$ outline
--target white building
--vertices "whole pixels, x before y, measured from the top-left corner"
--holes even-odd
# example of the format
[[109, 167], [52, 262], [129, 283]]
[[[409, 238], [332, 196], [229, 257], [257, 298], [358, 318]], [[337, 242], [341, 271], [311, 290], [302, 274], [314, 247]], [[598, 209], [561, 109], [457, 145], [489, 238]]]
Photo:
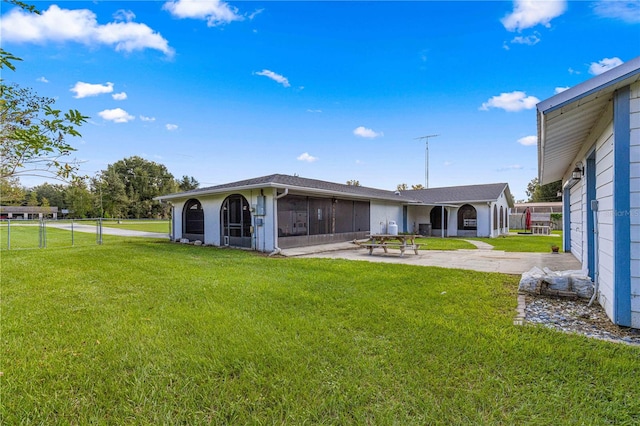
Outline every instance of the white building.
[[640, 328], [640, 56], [538, 104], [538, 151], [540, 184], [546, 184], [559, 180], [563, 181], [564, 250], [569, 251], [579, 260], [598, 286], [597, 298], [613, 322], [618, 325]]
[[513, 206], [508, 184], [504, 183], [483, 185], [477, 185], [398, 192], [335, 183], [286, 175], [276, 174], [159, 197], [161, 201], [172, 204], [172, 239], [199, 240], [208, 245], [248, 248], [264, 252], [271, 252], [279, 249], [361, 239], [371, 234], [382, 233], [390, 222], [396, 222], [399, 232], [412, 232], [440, 236], [494, 237], [508, 232], [508, 209]]

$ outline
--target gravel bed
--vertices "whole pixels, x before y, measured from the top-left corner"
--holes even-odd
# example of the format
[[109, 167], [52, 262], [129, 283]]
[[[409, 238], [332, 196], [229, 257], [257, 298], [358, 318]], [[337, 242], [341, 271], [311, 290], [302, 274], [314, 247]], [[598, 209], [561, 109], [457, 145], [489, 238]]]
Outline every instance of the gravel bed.
[[594, 338], [640, 346], [640, 330], [621, 327], [614, 325], [606, 315], [603, 309], [597, 302], [588, 307], [588, 300], [582, 299], [575, 300], [556, 298], [545, 296], [538, 296], [526, 295], [525, 319], [526, 323], [540, 324], [546, 327], [560, 331], [579, 334]]

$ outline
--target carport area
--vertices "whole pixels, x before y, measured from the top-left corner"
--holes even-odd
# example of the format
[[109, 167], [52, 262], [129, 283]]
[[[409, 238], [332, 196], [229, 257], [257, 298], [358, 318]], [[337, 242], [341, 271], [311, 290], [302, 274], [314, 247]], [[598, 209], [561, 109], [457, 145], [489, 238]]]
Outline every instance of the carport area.
[[[341, 259], [405, 264], [419, 266], [431, 266], [479, 271], [484, 272], [495, 272], [516, 275], [520, 275], [535, 266], [541, 268], [546, 267], [554, 271], [573, 270], [581, 269], [580, 263], [570, 253], [517, 253], [494, 250], [488, 245], [478, 245], [478, 249], [472, 250], [421, 250], [418, 255], [412, 255], [400, 257], [399, 252], [390, 250], [389, 254], [379, 253], [369, 255], [368, 250], [360, 247], [351, 241], [347, 243], [330, 244], [282, 250], [281, 254], [288, 257], [307, 257]], [[477, 241], [468, 240], [473, 243]]]

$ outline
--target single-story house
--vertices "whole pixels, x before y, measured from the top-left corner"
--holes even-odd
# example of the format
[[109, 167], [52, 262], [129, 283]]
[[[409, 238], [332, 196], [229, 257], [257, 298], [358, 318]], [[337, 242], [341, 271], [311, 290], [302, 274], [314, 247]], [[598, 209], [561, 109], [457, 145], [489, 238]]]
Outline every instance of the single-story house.
[[563, 180], [563, 204], [564, 250], [573, 254], [582, 264], [596, 284], [596, 297], [614, 323], [619, 325], [640, 328], [640, 56], [539, 103], [537, 107], [539, 178], [541, 184]]
[[37, 219], [50, 218], [57, 219], [58, 211], [58, 207], [23, 206], [0, 206], [0, 219], [23, 219], [27, 220], [32, 219]]
[[172, 226], [171, 239], [197, 241], [210, 245], [248, 248], [264, 252], [273, 252], [279, 249], [361, 239], [372, 233], [382, 233], [394, 221], [400, 232], [420, 232], [425, 235], [446, 236], [476, 236], [493, 237], [508, 232], [508, 209], [513, 205], [508, 183], [403, 191], [390, 191], [359, 186], [341, 184], [280, 174], [266, 176], [163, 196], [156, 199], [172, 204]]

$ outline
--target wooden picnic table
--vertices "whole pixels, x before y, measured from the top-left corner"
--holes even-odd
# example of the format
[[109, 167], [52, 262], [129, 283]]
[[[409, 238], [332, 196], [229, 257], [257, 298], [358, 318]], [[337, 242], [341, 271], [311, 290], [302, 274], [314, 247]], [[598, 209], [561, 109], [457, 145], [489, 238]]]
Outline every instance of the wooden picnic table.
[[417, 256], [420, 244], [415, 244], [415, 239], [420, 235], [406, 234], [399, 234], [395, 235], [391, 234], [371, 234], [367, 242], [360, 244], [369, 249], [369, 254], [372, 255], [374, 248], [382, 248], [386, 254], [389, 248], [395, 248], [400, 249], [400, 256], [402, 257], [406, 249], [414, 250], [414, 251]]

